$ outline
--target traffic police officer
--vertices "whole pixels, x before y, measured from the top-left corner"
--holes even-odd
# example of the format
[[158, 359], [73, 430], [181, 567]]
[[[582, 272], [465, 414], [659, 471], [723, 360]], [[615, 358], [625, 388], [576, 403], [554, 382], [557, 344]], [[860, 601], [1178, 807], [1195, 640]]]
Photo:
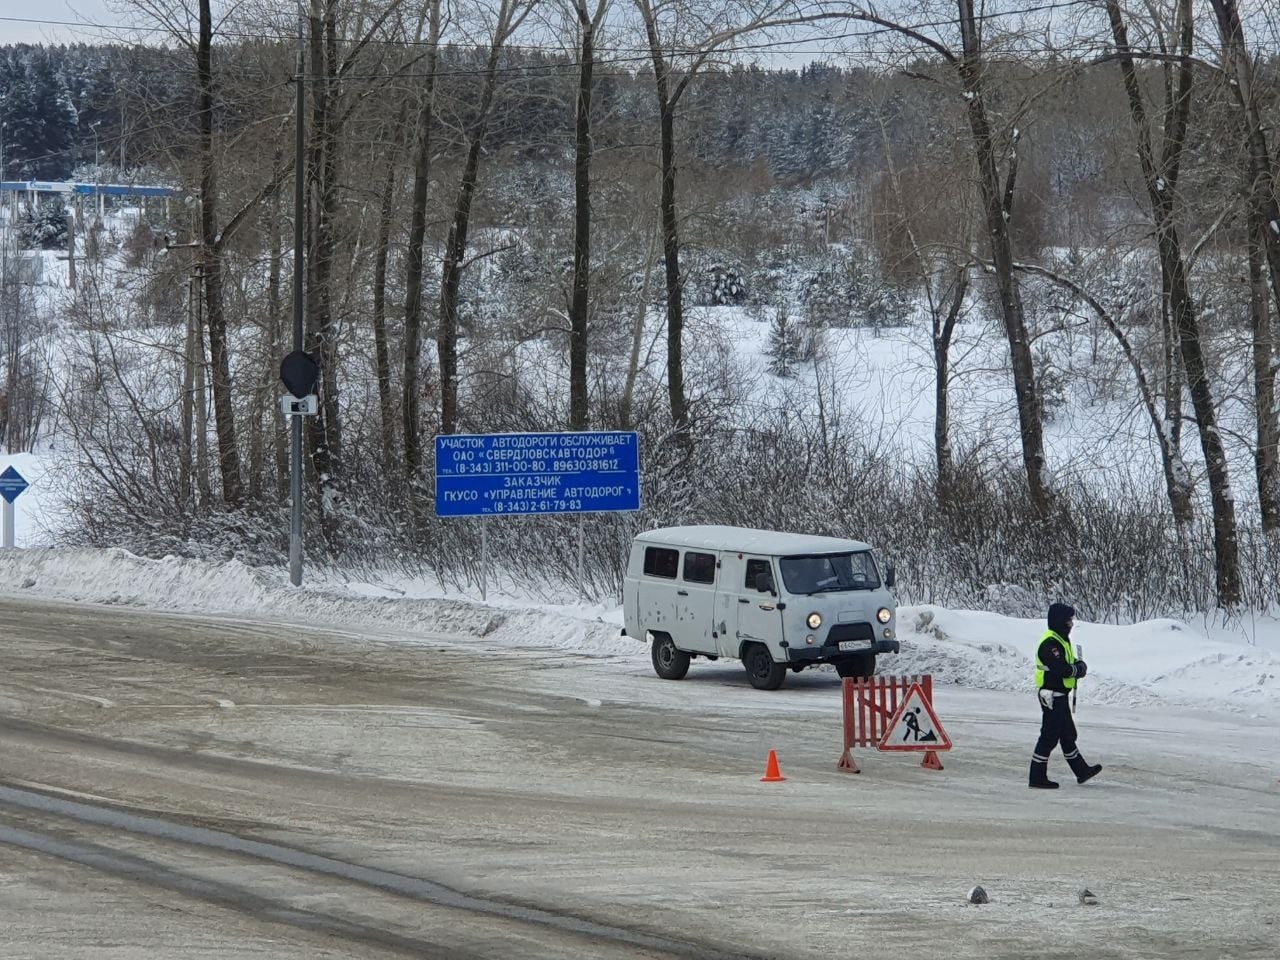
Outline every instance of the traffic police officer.
[[1060, 785], [1047, 777], [1047, 765], [1051, 752], [1060, 744], [1065, 758], [1081, 784], [1097, 775], [1102, 769], [1101, 765], [1090, 765], [1081, 757], [1076, 745], [1077, 733], [1068, 701], [1068, 694], [1087, 673], [1087, 663], [1076, 658], [1069, 638], [1076, 611], [1068, 604], [1054, 603], [1048, 609], [1048, 629], [1038, 649], [1036, 659], [1036, 681], [1042, 713], [1042, 724], [1039, 738], [1034, 749], [1030, 766], [1029, 784], [1032, 788], [1055, 789]]

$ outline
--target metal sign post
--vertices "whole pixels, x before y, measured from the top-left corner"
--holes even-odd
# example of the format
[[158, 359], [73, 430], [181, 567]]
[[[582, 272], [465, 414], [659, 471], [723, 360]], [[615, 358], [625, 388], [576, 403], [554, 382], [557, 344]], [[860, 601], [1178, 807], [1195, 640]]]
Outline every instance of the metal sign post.
[[[284, 358], [281, 365], [281, 379], [289, 394], [280, 399], [282, 414], [289, 418], [291, 431], [291, 479], [290, 574], [292, 585], [300, 586], [302, 577], [302, 550], [303, 530], [302, 495], [302, 417], [318, 413], [318, 399], [312, 392], [319, 374], [319, 368], [314, 358], [300, 349], [296, 349]], [[301, 287], [299, 283], [295, 299], [301, 301]], [[300, 329], [295, 331], [295, 342], [301, 339]]]
[[586, 588], [584, 580], [585, 538], [585, 517], [580, 517], [578, 525], [577, 577], [581, 599], [586, 600]]
[[[293, 306], [292, 353], [285, 359], [286, 364], [294, 357], [295, 366], [304, 367], [294, 384], [285, 381], [286, 387], [294, 397], [301, 398], [309, 394], [316, 377], [311, 374], [310, 383], [301, 382], [306, 379], [306, 365], [296, 357], [300, 354], [314, 365], [314, 360], [304, 353], [304, 235], [305, 191], [304, 80], [307, 18], [305, 9], [300, 1], [298, 7], [298, 29], [294, 83], [295, 87], [295, 152], [293, 280]], [[302, 476], [302, 418], [295, 414], [289, 418], [291, 438], [290, 476], [291, 508], [289, 558], [291, 584], [298, 587], [302, 581], [302, 549], [303, 527], [302, 500], [303, 489]], [[286, 377], [282, 364], [282, 380]]]

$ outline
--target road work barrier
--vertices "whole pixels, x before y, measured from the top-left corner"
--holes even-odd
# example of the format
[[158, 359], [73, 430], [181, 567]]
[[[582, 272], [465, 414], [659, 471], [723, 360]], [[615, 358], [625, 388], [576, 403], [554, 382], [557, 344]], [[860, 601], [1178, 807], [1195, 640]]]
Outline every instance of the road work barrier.
[[847, 678], [842, 680], [843, 750], [837, 768], [852, 773], [861, 772], [853, 755], [852, 748], [873, 746], [885, 752], [924, 752], [922, 764], [926, 769], [943, 770], [937, 752], [951, 749], [952, 744], [932, 707], [932, 676], [927, 674], [895, 677]]

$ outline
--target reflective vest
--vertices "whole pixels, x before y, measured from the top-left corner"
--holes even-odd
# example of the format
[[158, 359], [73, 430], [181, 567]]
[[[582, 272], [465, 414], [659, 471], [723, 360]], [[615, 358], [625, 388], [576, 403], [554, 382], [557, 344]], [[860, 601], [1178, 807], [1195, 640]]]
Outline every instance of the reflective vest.
[[[1054, 640], [1061, 646], [1064, 652], [1065, 661], [1069, 666], [1075, 662], [1073, 646], [1064, 638], [1055, 631], [1049, 629], [1042, 639], [1041, 644], [1046, 640]], [[1036, 658], [1036, 684], [1038, 690], [1045, 687], [1046, 670], [1040, 659], [1038, 646]], [[1062, 680], [1064, 688], [1070, 690], [1076, 686], [1076, 679], [1072, 677], [1067, 677]]]

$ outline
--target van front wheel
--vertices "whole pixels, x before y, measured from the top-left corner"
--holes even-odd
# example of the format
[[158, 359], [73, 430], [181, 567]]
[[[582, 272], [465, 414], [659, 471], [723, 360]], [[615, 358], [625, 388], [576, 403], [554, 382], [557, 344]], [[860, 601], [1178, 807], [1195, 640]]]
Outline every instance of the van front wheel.
[[690, 663], [690, 654], [677, 649], [671, 637], [664, 633], [654, 634], [651, 653], [653, 665], [656, 673], [660, 678], [668, 680], [680, 680], [687, 674]]
[[775, 663], [766, 645], [752, 643], [743, 650], [743, 661], [751, 684], [754, 688], [762, 690], [776, 690], [783, 684], [787, 671], [787, 665]]

